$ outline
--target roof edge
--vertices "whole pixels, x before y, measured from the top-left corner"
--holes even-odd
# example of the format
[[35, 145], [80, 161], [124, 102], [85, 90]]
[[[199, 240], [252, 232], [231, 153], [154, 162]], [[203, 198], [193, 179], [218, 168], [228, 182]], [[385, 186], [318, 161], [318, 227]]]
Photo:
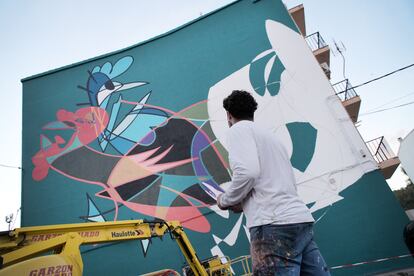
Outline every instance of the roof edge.
[[[190, 21], [184, 24], [166, 32], [151, 38], [143, 41], [124, 48], [94, 57], [67, 65], [30, 76], [21, 79], [22, 83], [33, 79], [41, 77], [64, 70], [83, 64], [96, 60], [109, 56], [113, 55], [118, 54], [131, 49], [151, 42], [158, 39], [168, 36], [197, 22], [222, 10], [243, 0], [236, 0], [228, 4]], [[253, 4], [259, 0], [252, 0]]]

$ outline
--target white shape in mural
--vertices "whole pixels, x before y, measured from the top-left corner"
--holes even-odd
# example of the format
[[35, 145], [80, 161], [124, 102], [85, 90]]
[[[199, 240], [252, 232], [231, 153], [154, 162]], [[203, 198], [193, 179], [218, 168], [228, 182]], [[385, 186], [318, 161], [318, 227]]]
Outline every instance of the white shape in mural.
[[225, 256], [221, 250], [219, 246], [222, 242], [226, 243], [227, 245], [232, 246], [236, 243], [238, 235], [242, 225], [243, 218], [243, 214], [241, 214], [239, 218], [228, 235], [223, 239], [220, 238], [213, 234], [212, 236], [216, 244], [215, 246], [211, 248], [212, 257], [213, 256], [217, 255], [221, 257]]
[[[280, 23], [268, 19], [265, 24], [268, 38], [272, 48], [259, 54], [251, 62], [217, 83], [210, 88], [208, 96], [208, 111], [213, 132], [220, 142], [226, 147], [226, 134], [228, 129], [225, 112], [222, 107], [222, 102], [234, 89], [243, 89], [251, 92], [258, 103], [258, 109], [255, 114], [255, 121], [262, 126], [272, 130], [276, 137], [283, 142], [292, 156], [294, 150], [291, 137], [286, 125], [294, 122], [309, 123], [317, 132], [314, 153], [310, 162], [303, 171], [294, 169], [298, 187], [298, 192], [306, 204], [312, 204], [311, 211], [313, 212], [330, 205], [342, 199], [339, 193], [354, 183], [364, 174], [377, 168], [377, 164], [372, 158], [364, 143], [333, 89], [302, 36]], [[263, 77], [267, 85], [261, 94], [253, 92], [259, 87], [253, 87], [250, 78], [251, 64], [267, 55], [271, 57], [263, 69]], [[271, 70], [278, 57], [285, 70], [281, 73], [280, 82], [269, 83]], [[276, 84], [281, 86], [277, 93], [270, 90], [268, 86]], [[272, 52], [276, 55], [270, 56]]]

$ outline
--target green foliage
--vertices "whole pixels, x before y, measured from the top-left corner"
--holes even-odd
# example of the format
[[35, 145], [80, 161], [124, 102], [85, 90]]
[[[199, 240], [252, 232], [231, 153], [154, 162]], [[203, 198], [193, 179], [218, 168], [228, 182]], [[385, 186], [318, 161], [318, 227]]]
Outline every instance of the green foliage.
[[404, 188], [399, 189], [394, 191], [395, 196], [396, 196], [404, 210], [414, 209], [414, 185], [410, 180], [410, 183]]

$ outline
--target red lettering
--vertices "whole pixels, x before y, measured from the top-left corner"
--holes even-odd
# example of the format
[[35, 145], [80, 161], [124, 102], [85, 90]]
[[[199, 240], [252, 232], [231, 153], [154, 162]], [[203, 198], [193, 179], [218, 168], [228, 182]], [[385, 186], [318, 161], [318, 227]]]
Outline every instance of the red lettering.
[[46, 269], [44, 268], [42, 268], [38, 271], [40, 272], [36, 275], [39, 276], [45, 276], [46, 274]]
[[72, 276], [73, 270], [73, 265], [60, 265], [52, 267], [41, 268], [38, 270], [35, 269], [35, 270], [30, 271], [29, 276], [48, 276], [46, 275], [55, 276]]
[[33, 235], [31, 238], [31, 242], [36, 242], [48, 240], [58, 236], [60, 236], [63, 234], [59, 234], [53, 233], [51, 234], [47, 234]]
[[47, 271], [48, 276], [49, 274], [51, 274], [49, 275], [54, 274], [55, 267], [49, 267]]
[[98, 237], [100, 232], [98, 231], [94, 231], [96, 232], [78, 232], [78, 234], [82, 237]]

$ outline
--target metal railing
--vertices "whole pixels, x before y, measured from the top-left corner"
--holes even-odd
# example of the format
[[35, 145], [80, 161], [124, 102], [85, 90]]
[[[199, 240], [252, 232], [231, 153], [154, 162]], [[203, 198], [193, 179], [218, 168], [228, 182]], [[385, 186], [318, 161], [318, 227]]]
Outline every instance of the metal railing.
[[309, 35], [305, 37], [305, 39], [307, 42], [312, 51], [314, 51], [316, 50], [324, 47], [327, 46], [327, 45], [318, 31], [314, 33]]
[[249, 255], [246, 255], [237, 257], [236, 258], [231, 260], [231, 263], [232, 267], [236, 264], [240, 263], [242, 267], [243, 271], [243, 275], [242, 273], [241, 276], [250, 276], [252, 275], [252, 271], [251, 256]]
[[359, 95], [356, 93], [348, 79], [345, 79], [341, 81], [332, 85], [333, 89], [334, 88], [336, 95], [343, 101], [350, 99]]
[[378, 163], [380, 163], [389, 159], [396, 157], [396, 156], [384, 138], [384, 136], [382, 136], [375, 139], [366, 142], [366, 144], [369, 150], [374, 158], [377, 162]]

